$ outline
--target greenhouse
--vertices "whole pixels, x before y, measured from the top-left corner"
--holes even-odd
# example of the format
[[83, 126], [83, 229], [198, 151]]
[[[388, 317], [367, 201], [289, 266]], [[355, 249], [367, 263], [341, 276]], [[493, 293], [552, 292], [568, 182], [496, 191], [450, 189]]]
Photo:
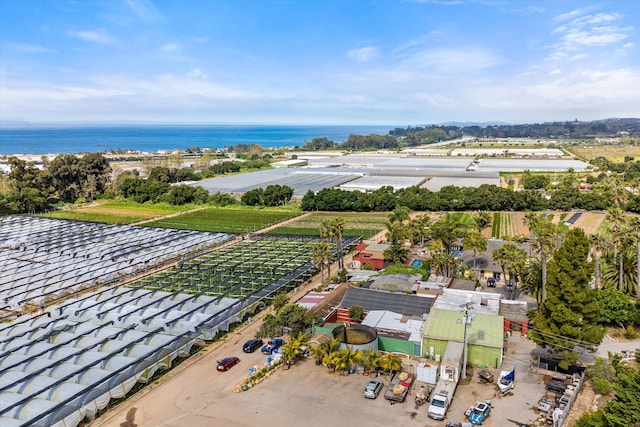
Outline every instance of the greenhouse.
[[193, 184], [204, 188], [211, 193], [221, 192], [226, 193], [242, 193], [259, 188], [265, 188], [269, 185], [286, 185], [292, 188], [295, 196], [302, 196], [308, 191], [318, 191], [324, 188], [330, 188], [350, 181], [364, 175], [362, 171], [343, 169], [320, 168], [316, 169], [298, 168], [283, 168], [281, 169], [273, 169], [205, 180]]
[[0, 268], [3, 272], [0, 282], [0, 300], [8, 309], [21, 310], [27, 305], [40, 306], [121, 278], [127, 275], [143, 271], [173, 259], [180, 255], [213, 247], [233, 238], [229, 233], [206, 233], [165, 229], [85, 223], [26, 216], [8, 216], [0, 219]]

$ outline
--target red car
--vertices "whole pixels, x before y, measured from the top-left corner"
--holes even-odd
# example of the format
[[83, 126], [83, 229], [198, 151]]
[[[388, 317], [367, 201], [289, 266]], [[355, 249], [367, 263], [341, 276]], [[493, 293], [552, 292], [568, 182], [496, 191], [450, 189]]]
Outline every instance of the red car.
[[220, 371], [226, 371], [230, 369], [232, 367], [240, 362], [240, 359], [237, 357], [229, 357], [218, 361], [217, 370]]

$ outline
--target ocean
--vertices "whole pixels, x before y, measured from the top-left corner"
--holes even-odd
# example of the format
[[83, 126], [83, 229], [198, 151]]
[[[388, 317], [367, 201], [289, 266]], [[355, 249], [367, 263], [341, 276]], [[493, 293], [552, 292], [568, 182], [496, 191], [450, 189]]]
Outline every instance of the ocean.
[[22, 154], [27, 155], [58, 154], [68, 154], [90, 152], [108, 152], [114, 150], [136, 150], [142, 152], [155, 152], [162, 150], [186, 149], [190, 147], [211, 148], [223, 148], [234, 145], [245, 144], [258, 144], [266, 148], [301, 146], [315, 138], [325, 137], [337, 143], [347, 140], [350, 134], [364, 135], [375, 134], [385, 135], [396, 126], [332, 126], [272, 125], [192, 125], [188, 126], [148, 125], [130, 126], [55, 127], [32, 127], [26, 126], [11, 128], [6, 127], [0, 128], [0, 155]]

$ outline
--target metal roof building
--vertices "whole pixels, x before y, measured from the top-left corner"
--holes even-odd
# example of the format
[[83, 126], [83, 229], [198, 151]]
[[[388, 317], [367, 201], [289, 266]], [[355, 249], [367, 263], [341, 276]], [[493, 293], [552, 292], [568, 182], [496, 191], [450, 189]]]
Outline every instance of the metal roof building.
[[[467, 360], [469, 365], [498, 368], [502, 362], [504, 340], [503, 321], [503, 316], [475, 313], [471, 313], [471, 322], [467, 326], [468, 355]], [[463, 311], [438, 308], [433, 308], [426, 319], [423, 335], [423, 356], [430, 355], [432, 346], [434, 355], [443, 355], [449, 341], [464, 342], [465, 328], [463, 321]]]
[[406, 316], [411, 316], [422, 317], [429, 313], [434, 300], [432, 296], [421, 296], [398, 293], [394, 293], [372, 290], [361, 288], [348, 288], [338, 308], [348, 309], [355, 304], [363, 307], [365, 312], [376, 310], [388, 310]]

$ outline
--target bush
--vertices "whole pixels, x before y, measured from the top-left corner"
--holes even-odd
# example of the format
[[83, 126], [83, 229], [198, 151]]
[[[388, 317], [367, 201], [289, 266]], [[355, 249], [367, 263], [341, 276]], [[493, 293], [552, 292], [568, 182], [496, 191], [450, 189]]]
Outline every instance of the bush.
[[634, 328], [630, 325], [626, 328], [626, 329], [624, 333], [625, 338], [626, 338], [630, 340], [635, 339], [637, 336], [638, 335]]
[[595, 392], [602, 395], [604, 395], [609, 394], [612, 390], [613, 388], [610, 382], [603, 378], [596, 378], [593, 380]]

